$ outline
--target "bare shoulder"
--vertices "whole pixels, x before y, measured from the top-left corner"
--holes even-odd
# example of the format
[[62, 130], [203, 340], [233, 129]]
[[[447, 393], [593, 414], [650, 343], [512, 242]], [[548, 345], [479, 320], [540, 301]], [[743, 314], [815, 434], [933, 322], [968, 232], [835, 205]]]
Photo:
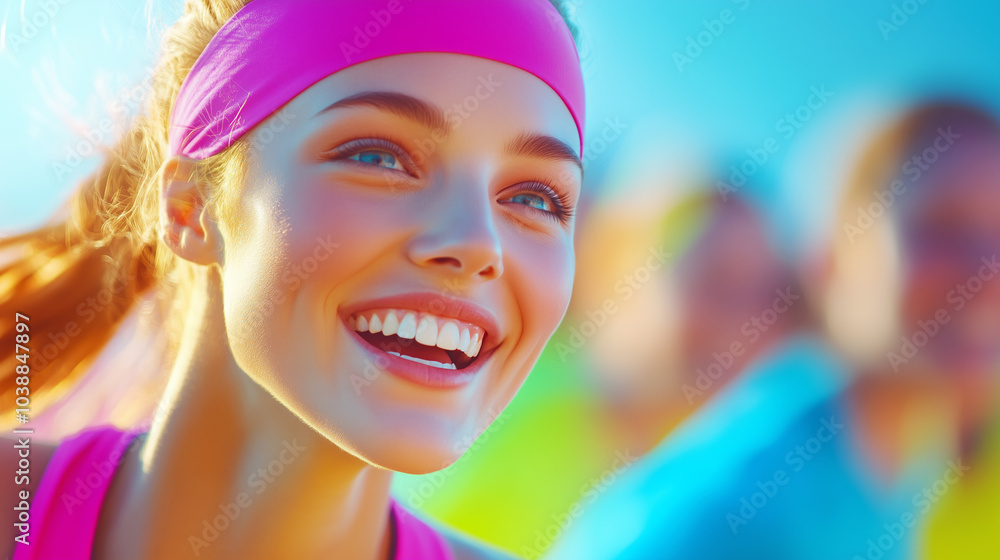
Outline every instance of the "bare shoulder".
[[458, 532], [452, 529], [440, 527], [436, 529], [445, 539], [452, 551], [456, 560], [518, 560], [519, 557], [512, 555], [508, 552], [467, 535]]
[[20, 522], [18, 518], [19, 512], [17, 508], [21, 502], [25, 492], [33, 499], [42, 475], [57, 445], [53, 443], [41, 443], [32, 438], [29, 440], [5, 436], [0, 438], [0, 481], [0, 519], [0, 556], [8, 558], [13, 555], [15, 539], [20, 533], [15, 524]]

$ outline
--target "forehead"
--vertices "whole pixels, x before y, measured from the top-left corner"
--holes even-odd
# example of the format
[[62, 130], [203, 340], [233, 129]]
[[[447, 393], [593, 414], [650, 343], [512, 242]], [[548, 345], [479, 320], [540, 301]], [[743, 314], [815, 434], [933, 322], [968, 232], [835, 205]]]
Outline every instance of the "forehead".
[[[495, 61], [467, 55], [447, 53], [411, 53], [382, 58], [361, 63], [338, 72], [318, 82], [294, 98], [286, 107], [293, 112], [311, 117], [336, 101], [367, 92], [387, 92], [400, 93], [421, 99], [439, 108], [452, 123], [459, 123], [458, 129], [475, 127], [478, 123], [495, 125], [498, 121], [507, 124], [503, 128], [518, 129], [523, 132], [542, 132], [555, 137], [578, 150], [580, 143], [576, 125], [569, 110], [555, 91], [539, 78], [523, 70]], [[313, 118], [295, 120], [303, 126]], [[461, 126], [468, 122], [470, 127]]]

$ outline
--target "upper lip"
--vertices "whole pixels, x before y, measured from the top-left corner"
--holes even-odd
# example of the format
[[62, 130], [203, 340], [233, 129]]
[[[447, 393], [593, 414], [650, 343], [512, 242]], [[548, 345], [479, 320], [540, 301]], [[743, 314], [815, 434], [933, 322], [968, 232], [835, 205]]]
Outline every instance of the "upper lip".
[[480, 355], [497, 346], [502, 337], [497, 319], [490, 311], [470, 301], [449, 297], [435, 292], [412, 292], [350, 303], [341, 307], [344, 320], [356, 313], [368, 310], [387, 308], [396, 308], [428, 313], [438, 317], [455, 319], [478, 325], [485, 330], [484, 345]]

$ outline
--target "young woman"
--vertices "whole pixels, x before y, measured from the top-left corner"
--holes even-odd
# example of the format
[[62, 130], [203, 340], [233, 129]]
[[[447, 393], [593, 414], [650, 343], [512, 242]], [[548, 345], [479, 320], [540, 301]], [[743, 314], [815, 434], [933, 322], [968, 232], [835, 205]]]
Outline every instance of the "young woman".
[[[138, 296], [157, 289], [171, 305], [173, 360], [160, 414], [147, 432], [95, 428], [32, 454], [30, 544], [16, 543], [15, 517], [0, 530], [14, 558], [317, 558], [386, 559], [491, 558], [501, 555], [467, 540], [437, 533], [400, 508], [388, 494], [392, 472], [428, 473], [452, 464], [512, 399], [566, 310], [574, 275], [573, 210], [580, 195], [584, 105], [581, 72], [571, 30], [549, 0], [295, 1], [191, 0], [166, 38], [147, 112], [116, 148], [112, 157], [74, 197], [67, 221], [2, 243], [27, 252], [4, 269], [0, 305], [5, 316], [24, 313], [32, 340], [43, 341], [75, 324], [59, 354], [30, 371], [30, 391], [43, 394], [87, 365]], [[22, 487], [6, 483], [4, 501], [15, 506]], [[15, 400], [14, 379], [8, 376], [4, 402]], [[17, 451], [7, 444], [5, 464], [17, 465]]]

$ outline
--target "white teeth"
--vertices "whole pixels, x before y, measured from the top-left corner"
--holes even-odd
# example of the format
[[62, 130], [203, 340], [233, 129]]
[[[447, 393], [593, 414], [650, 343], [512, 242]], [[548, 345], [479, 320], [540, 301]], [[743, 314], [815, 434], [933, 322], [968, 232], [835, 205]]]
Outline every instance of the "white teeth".
[[457, 324], [451, 321], [446, 321], [438, 333], [436, 344], [437, 347], [447, 350], [454, 350], [458, 348], [460, 334]]
[[405, 355], [402, 355], [396, 352], [389, 351], [388, 353], [401, 358], [420, 363], [434, 367], [453, 370], [457, 369], [454, 363], [443, 363], [429, 360], [425, 360]]
[[414, 339], [419, 343], [426, 346], [435, 346], [447, 351], [459, 350], [474, 359], [480, 352], [485, 334], [480, 327], [461, 321], [439, 317], [431, 314], [410, 311], [385, 309], [387, 310], [367, 312], [367, 316], [359, 314], [348, 317], [348, 324], [355, 330], [359, 332], [380, 333], [386, 336], [396, 335], [404, 339]]
[[386, 318], [382, 328], [382, 334], [387, 336], [396, 334], [399, 328], [400, 324], [395, 312], [390, 311], [386, 316]]
[[424, 316], [421, 320], [417, 328], [416, 337], [416, 341], [421, 344], [429, 346], [433, 346], [436, 344], [438, 336], [438, 329], [436, 321], [431, 317]]
[[400, 322], [398, 330], [396, 334], [400, 337], [406, 339], [412, 339], [416, 336], [417, 326], [416, 317], [414, 313], [408, 311], [404, 316], [401, 322]]
[[469, 349], [465, 353], [470, 357], [474, 357], [478, 355], [479, 346], [480, 340], [480, 336], [478, 332], [473, 334], [470, 342]]
[[464, 327], [461, 330], [459, 341], [457, 347], [457, 349], [467, 354], [468, 354], [469, 347], [471, 340], [468, 328]]

